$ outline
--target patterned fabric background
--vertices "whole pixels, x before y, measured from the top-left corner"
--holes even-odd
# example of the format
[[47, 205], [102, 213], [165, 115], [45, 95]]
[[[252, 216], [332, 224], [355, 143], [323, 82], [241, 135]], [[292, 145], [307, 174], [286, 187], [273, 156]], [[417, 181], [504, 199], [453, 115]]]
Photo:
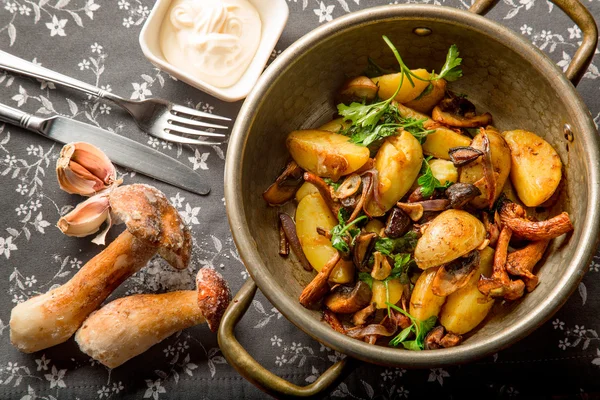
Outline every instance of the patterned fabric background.
[[[61, 146], [20, 129], [0, 124], [0, 399], [36, 399], [183, 398], [187, 399], [264, 398], [264, 394], [242, 379], [225, 361], [217, 346], [216, 337], [203, 325], [178, 333], [124, 366], [111, 371], [79, 352], [73, 341], [33, 354], [22, 354], [10, 345], [8, 323], [12, 306], [68, 280], [88, 260], [101, 250], [88, 240], [65, 237], [55, 228], [56, 221], [82, 199], [59, 190], [53, 169]], [[579, 289], [553, 319], [517, 345], [474, 364], [442, 369], [420, 370], [392, 369], [361, 364], [329, 395], [336, 399], [471, 398], [477, 392], [479, 398], [542, 397], [553, 394], [560, 398], [600, 398], [600, 299], [600, 257], [595, 258]], [[0, 0], [0, 49], [133, 99], [162, 97], [210, 112], [235, 117], [241, 105], [221, 102], [163, 74], [145, 59], [137, 42], [139, 32], [153, 5], [153, 0]], [[204, 199], [123, 170], [125, 183], [150, 182], [166, 193], [191, 228], [194, 236], [194, 255], [189, 269], [177, 273], [158, 257], [115, 292], [111, 298], [133, 293], [163, 292], [193, 287], [193, 276], [201, 266], [212, 266], [224, 274], [235, 292], [248, 276], [233, 246], [226, 221], [222, 185], [226, 146], [200, 147], [180, 146], [155, 139], [140, 132], [128, 116], [114, 106], [47, 83], [0, 73], [0, 102], [40, 115], [60, 114], [118, 132], [174, 156], [201, 174], [214, 190]], [[238, 328], [239, 339], [264, 366], [299, 385], [310, 382], [342, 356], [313, 341], [290, 323], [260, 294]], [[502, 0], [487, 16], [517, 31], [550, 56], [561, 67], [565, 70], [581, 39], [581, 31], [547, 0]], [[289, 0], [290, 19], [272, 58], [303, 34], [345, 13], [372, 6], [389, 4], [389, 0]], [[596, 120], [600, 119], [600, 58], [596, 58], [578, 88]], [[466, 9], [471, 0], [427, 0], [423, 2]], [[595, 15], [600, 16], [599, 0], [584, 1]], [[109, 241], [119, 232], [114, 228]]]

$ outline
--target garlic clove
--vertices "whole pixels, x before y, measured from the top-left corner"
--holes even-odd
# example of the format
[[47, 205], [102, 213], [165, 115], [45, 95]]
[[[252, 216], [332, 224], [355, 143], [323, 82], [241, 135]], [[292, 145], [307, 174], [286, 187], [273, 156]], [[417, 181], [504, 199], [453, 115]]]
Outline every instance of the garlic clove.
[[[108, 196], [104, 194], [98, 194], [81, 203], [74, 209], [66, 215], [60, 218], [57, 224], [58, 228], [65, 234], [69, 236], [82, 237], [92, 234], [98, 231], [101, 225], [109, 218], [110, 212], [110, 206]], [[99, 240], [102, 242], [103, 238]]]
[[89, 196], [106, 189], [113, 185], [118, 185], [121, 183], [116, 178], [116, 169], [108, 157], [98, 148], [90, 144], [83, 142], [68, 143], [62, 148], [61, 153], [56, 165], [57, 176], [60, 187], [68, 193]]

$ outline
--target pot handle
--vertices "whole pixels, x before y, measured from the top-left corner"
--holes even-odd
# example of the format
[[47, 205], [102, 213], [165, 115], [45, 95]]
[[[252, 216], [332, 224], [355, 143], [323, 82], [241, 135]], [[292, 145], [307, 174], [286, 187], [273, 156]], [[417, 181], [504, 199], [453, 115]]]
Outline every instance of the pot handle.
[[298, 397], [312, 397], [325, 390], [341, 376], [348, 362], [348, 358], [338, 361], [327, 370], [314, 382], [306, 386], [298, 386], [287, 381], [270, 372], [256, 361], [242, 346], [235, 337], [234, 329], [236, 325], [248, 309], [256, 292], [258, 286], [249, 278], [238, 292], [223, 315], [218, 332], [218, 342], [222, 353], [230, 365], [234, 367], [240, 375], [263, 391], [277, 398]]
[[[583, 33], [583, 39], [582, 43], [575, 53], [565, 74], [568, 79], [576, 86], [583, 76], [592, 60], [597, 45], [598, 37], [598, 29], [593, 17], [586, 7], [579, 0], [550, 0], [556, 5], [572, 20], [576, 23]], [[476, 0], [474, 4], [468, 9], [473, 13], [484, 14], [493, 6], [496, 0]]]

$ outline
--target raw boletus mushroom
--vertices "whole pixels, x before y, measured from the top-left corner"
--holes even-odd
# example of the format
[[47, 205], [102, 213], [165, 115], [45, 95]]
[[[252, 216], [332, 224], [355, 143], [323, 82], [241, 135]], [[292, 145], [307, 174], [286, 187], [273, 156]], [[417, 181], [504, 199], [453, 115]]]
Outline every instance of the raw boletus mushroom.
[[343, 314], [352, 314], [368, 306], [371, 300], [372, 292], [369, 286], [364, 282], [359, 280], [354, 288], [346, 286], [338, 286], [330, 295], [325, 298], [324, 303], [332, 312]]
[[91, 312], [98, 308], [103, 301], [125, 280], [143, 267], [157, 252], [174, 267], [178, 269], [185, 269], [189, 262], [191, 250], [191, 235], [176, 209], [170, 204], [164, 194], [155, 188], [147, 185], [135, 184], [115, 189], [109, 196], [111, 209], [119, 220], [125, 223], [127, 229], [99, 254], [88, 262], [67, 283], [44, 294], [33, 297], [13, 308], [10, 321], [10, 335], [12, 344], [20, 350], [29, 353], [50, 347], [68, 340], [77, 330]]
[[117, 299], [104, 306], [90, 315], [75, 335], [75, 339], [82, 351], [109, 368], [116, 368], [132, 358], [142, 353], [176, 332], [189, 327], [207, 322], [209, 327], [213, 332], [217, 331], [222, 316], [229, 303], [231, 294], [227, 283], [219, 273], [209, 268], [201, 268], [196, 277], [197, 290], [186, 290], [160, 294], [139, 294]]

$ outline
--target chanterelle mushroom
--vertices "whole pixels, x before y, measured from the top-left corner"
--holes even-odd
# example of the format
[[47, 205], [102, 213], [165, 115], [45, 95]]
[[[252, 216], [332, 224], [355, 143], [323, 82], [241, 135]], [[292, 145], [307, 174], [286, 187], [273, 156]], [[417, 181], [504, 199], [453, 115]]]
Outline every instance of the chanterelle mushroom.
[[196, 282], [197, 290], [188, 290], [159, 294], [139, 294], [118, 299], [109, 303], [90, 315], [75, 335], [75, 339], [83, 352], [110, 368], [116, 368], [176, 332], [189, 327], [207, 322], [211, 331], [216, 331], [222, 316], [229, 303], [231, 294], [227, 283], [219, 273], [209, 268], [202, 268], [197, 275]]
[[86, 263], [67, 283], [44, 294], [34, 297], [14, 307], [11, 313], [10, 326], [11, 341], [19, 350], [29, 353], [50, 347], [63, 342], [71, 337], [91, 312], [98, 308], [103, 301], [125, 280], [143, 267], [157, 252], [175, 268], [182, 269], [187, 267], [191, 251], [191, 236], [181, 217], [162, 192], [148, 185], [137, 184], [116, 188], [109, 196], [111, 208], [120, 221], [125, 222], [127, 229], [99, 254]]

